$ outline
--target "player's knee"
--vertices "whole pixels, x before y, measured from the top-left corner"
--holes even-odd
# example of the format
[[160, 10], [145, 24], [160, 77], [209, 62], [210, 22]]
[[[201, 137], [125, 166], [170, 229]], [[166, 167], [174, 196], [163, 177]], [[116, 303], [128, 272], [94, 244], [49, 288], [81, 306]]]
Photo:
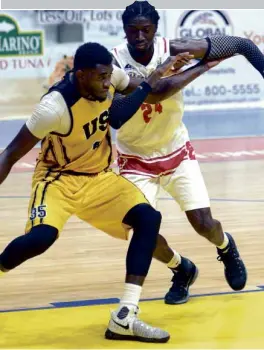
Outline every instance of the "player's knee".
[[129, 246], [127, 257], [127, 275], [145, 276], [147, 275], [155, 247], [161, 222], [161, 214], [148, 204], [140, 204], [131, 209], [124, 218], [123, 222], [131, 226], [134, 232]]
[[55, 242], [58, 237], [58, 230], [54, 227], [48, 225], [42, 224], [44, 225], [39, 225], [32, 228], [30, 232], [26, 235], [29, 243], [32, 248], [32, 252], [34, 256], [39, 255], [43, 253]]
[[147, 232], [150, 232], [156, 235], [158, 235], [162, 217], [160, 212], [154, 209], [153, 207], [146, 203], [142, 203], [132, 208], [126, 215], [123, 221], [125, 224], [129, 225], [135, 230], [141, 230], [145, 228], [145, 227], [149, 227], [148, 228]]

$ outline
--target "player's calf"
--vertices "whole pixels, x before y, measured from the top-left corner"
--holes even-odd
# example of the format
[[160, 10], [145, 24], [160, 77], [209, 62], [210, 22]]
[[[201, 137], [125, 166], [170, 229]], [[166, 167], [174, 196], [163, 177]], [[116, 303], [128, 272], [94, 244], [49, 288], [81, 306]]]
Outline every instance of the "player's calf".
[[216, 246], [220, 246], [223, 242], [224, 236], [223, 230], [220, 222], [212, 217], [210, 208], [201, 208], [193, 210], [186, 211], [186, 215], [190, 223], [196, 232], [200, 235], [207, 239]]

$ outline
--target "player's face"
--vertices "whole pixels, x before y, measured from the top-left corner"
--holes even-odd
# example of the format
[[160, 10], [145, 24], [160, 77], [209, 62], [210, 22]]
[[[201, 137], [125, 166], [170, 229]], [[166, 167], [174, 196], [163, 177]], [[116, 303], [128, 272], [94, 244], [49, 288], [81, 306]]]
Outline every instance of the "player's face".
[[108, 92], [111, 84], [111, 76], [113, 71], [113, 67], [112, 64], [108, 65], [103, 65], [99, 64], [93, 69], [89, 69], [84, 71], [83, 83], [82, 84], [83, 88], [88, 92], [89, 96], [98, 101], [103, 102], [107, 97]]
[[127, 40], [130, 47], [133, 51], [144, 52], [148, 50], [153, 44], [154, 39], [157, 28], [151, 21], [151, 20], [147, 18], [142, 16], [138, 16], [130, 20], [128, 24], [124, 28]]

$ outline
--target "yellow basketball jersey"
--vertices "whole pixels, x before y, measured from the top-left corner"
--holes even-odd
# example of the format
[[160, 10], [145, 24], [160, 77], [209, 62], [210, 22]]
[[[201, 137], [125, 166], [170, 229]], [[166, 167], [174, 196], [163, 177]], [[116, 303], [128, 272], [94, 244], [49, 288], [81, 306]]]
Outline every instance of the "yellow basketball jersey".
[[70, 78], [70, 74], [67, 74], [63, 81], [57, 84], [48, 91], [50, 92], [55, 90], [61, 93], [67, 105], [71, 121], [71, 128], [67, 135], [63, 135], [56, 133], [51, 133], [42, 140], [41, 149], [37, 165], [37, 170], [45, 168], [51, 171], [59, 171], [71, 173], [80, 173], [91, 174], [98, 173], [108, 168], [112, 162], [112, 152], [108, 110], [111, 105], [115, 90], [112, 84], [109, 90], [107, 99], [103, 102], [86, 100], [80, 96], [74, 84]]

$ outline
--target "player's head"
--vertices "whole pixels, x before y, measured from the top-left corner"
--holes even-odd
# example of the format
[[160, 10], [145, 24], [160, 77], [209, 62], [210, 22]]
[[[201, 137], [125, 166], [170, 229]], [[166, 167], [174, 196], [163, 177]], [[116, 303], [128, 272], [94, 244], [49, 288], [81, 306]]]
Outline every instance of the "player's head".
[[111, 75], [113, 70], [112, 61], [112, 56], [108, 50], [103, 46], [97, 43], [90, 43], [90, 42], [82, 45], [78, 48], [75, 54], [73, 68], [83, 97], [100, 101], [102, 102], [106, 99], [110, 84]]
[[127, 6], [122, 16], [123, 25], [126, 36], [128, 43], [132, 49], [139, 52], [143, 52], [149, 49], [153, 45], [153, 41], [158, 27], [159, 15], [154, 6], [153, 6], [146, 1], [135, 1], [132, 5]]

